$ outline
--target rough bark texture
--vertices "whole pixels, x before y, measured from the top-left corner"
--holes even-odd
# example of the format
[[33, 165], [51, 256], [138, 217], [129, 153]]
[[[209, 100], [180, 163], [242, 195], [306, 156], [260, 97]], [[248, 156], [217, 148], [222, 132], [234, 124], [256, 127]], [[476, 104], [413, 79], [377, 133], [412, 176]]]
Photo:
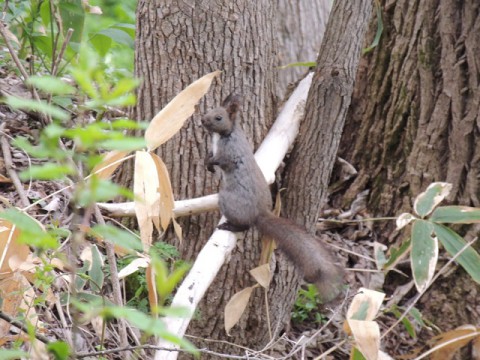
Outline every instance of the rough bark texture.
[[[371, 0], [354, 1], [338, 1], [334, 3], [317, 61], [317, 67], [307, 101], [305, 118], [300, 127], [300, 132], [286, 168], [284, 207], [285, 211], [283, 215], [306, 227], [313, 232], [319, 210], [324, 205], [328, 183], [336, 155], [344, 122], [352, 93], [355, 76], [361, 48], [372, 8]], [[286, 303], [293, 303], [295, 292], [282, 300]], [[298, 288], [299, 274], [293, 274], [295, 280]]]
[[[316, 60], [324, 34], [332, 4], [332, 0], [278, 0], [277, 14], [276, 18], [278, 31], [277, 36], [279, 44], [278, 61], [279, 65], [285, 65], [296, 62], [309, 62]], [[306, 71], [306, 67], [294, 67], [280, 70], [279, 70], [277, 95], [282, 99], [289, 84], [297, 81]]]
[[[334, 3], [332, 11], [317, 62], [317, 66], [307, 101], [305, 120], [301, 125], [295, 148], [292, 152], [287, 169], [287, 197], [285, 207], [288, 211], [290, 217], [312, 229], [315, 225], [319, 209], [325, 202], [327, 188], [335, 159], [347, 111], [353, 90], [354, 81], [364, 35], [366, 31], [371, 12], [371, 2], [366, 0], [352, 2], [344, 1], [338, 1]], [[290, 213], [290, 209], [306, 209], [300, 213]]]
[[[136, 75], [144, 79], [138, 93], [138, 102], [134, 116], [138, 119], [150, 119], [180, 91], [189, 84], [205, 74], [218, 69], [223, 70], [222, 83], [213, 84], [208, 96], [200, 105], [198, 111], [176, 136], [157, 151], [167, 165], [176, 199], [194, 198], [218, 191], [219, 176], [208, 173], [204, 165], [209, 140], [206, 132], [200, 125], [200, 114], [217, 105], [232, 91], [243, 93], [244, 101], [240, 116], [242, 126], [249, 139], [256, 144], [260, 142], [274, 119], [274, 97], [276, 44], [274, 34], [274, 9], [270, 2], [241, 1], [154, 1], [140, 0], [137, 9], [137, 33], [135, 63]], [[254, 283], [247, 271], [258, 265], [260, 242], [250, 231], [244, 240], [239, 240], [237, 249], [206, 295], [197, 320], [193, 321], [187, 332], [200, 337], [227, 340], [224, 328], [223, 310], [227, 301], [238, 291]], [[241, 323], [232, 330], [232, 336], [227, 339], [233, 343], [253, 346], [267, 337], [266, 318], [261, 291], [256, 291]], [[184, 234], [184, 242], [181, 248], [182, 258], [192, 261], [212, 232], [219, 219], [219, 213], [208, 213], [180, 220]], [[230, 352], [224, 343], [207, 343], [211, 350]]]
[[[480, 60], [480, 4], [477, 0], [457, 1], [450, 0], [420, 1], [382, 1], [384, 29], [379, 47], [364, 58], [357, 78], [356, 89], [342, 139], [341, 154], [357, 167], [359, 174], [343, 198], [346, 204], [362, 190], [370, 187], [369, 211], [377, 216], [392, 216], [411, 209], [413, 198], [421, 192], [433, 181], [446, 181], [454, 184], [449, 200], [453, 203], [479, 207], [480, 181], [480, 148], [479, 144], [480, 124]], [[423, 298], [422, 314], [446, 331], [465, 323], [478, 324], [480, 320], [478, 288], [461, 269], [447, 277], [439, 279]], [[393, 223], [379, 228], [384, 238], [395, 238]], [[478, 228], [469, 230], [468, 237], [478, 236]], [[376, 19], [371, 22], [371, 40], [376, 29]]]

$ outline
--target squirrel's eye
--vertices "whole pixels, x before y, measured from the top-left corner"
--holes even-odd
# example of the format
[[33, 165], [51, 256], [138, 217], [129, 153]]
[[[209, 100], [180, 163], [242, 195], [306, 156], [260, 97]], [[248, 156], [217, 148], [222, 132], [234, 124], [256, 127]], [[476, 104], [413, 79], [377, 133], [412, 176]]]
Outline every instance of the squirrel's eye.
[[222, 116], [218, 115], [215, 117], [216, 122], [217, 121], [221, 121], [222, 120]]

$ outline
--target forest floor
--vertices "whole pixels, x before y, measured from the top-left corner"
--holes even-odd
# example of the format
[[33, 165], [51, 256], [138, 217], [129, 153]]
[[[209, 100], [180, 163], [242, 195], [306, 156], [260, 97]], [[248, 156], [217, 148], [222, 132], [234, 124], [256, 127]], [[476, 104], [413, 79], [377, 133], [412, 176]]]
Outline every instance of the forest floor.
[[[359, 221], [371, 218], [365, 207], [365, 194], [360, 194], [352, 207], [345, 211], [337, 207], [331, 207], [322, 212], [317, 229], [326, 242], [335, 245], [335, 250], [348, 269], [346, 277], [346, 294], [331, 304], [322, 305], [304, 289], [304, 298], [293, 311], [294, 316], [287, 336], [292, 339], [310, 338], [305, 350], [297, 358], [313, 359], [330, 348], [335, 348], [329, 356], [333, 359], [349, 359], [351, 350], [351, 341], [345, 341], [345, 314], [353, 298], [361, 288], [375, 289], [386, 293], [386, 304], [375, 319], [382, 333], [396, 322], [397, 317], [416, 295], [407, 260], [397, 266], [398, 271], [385, 274], [381, 271], [374, 253], [383, 253], [384, 247], [380, 243], [372, 221]], [[17, 173], [36, 162], [26, 154], [12, 145], [12, 138], [23, 136], [35, 143], [39, 138], [42, 124], [36, 114], [11, 110], [7, 105], [0, 105], [0, 137], [2, 144], [2, 156], [0, 160], [0, 199], [6, 206], [25, 207], [22, 197], [31, 203], [61, 189], [65, 185], [57, 181], [25, 181], [21, 191], [13, 184], [10, 174]], [[381, 341], [383, 350], [396, 358], [400, 355], [423, 351], [427, 338], [434, 336], [433, 327], [410, 314], [402, 323], [398, 325]], [[62, 286], [42, 292], [38, 290], [33, 296], [38, 299], [48, 297], [33, 308], [35, 315], [42, 325], [38, 333], [50, 339], [63, 339], [67, 333], [65, 328], [70, 315], [59, 299]], [[40, 222], [53, 221], [59, 226], [68, 225], [70, 221], [68, 208], [70, 193], [62, 192], [30, 209], [28, 213]], [[5, 69], [0, 69], [0, 88], [2, 96], [13, 94], [23, 97], [29, 97], [29, 91], [25, 88], [20, 79]], [[18, 329], [4, 320], [0, 320], [0, 347], [8, 346], [19, 339], [28, 339]], [[1, 311], [14, 319], [21, 311], [21, 299], [17, 297], [14, 301], [3, 301]], [[92, 322], [82, 329], [92, 341], [99, 336], [102, 330]], [[107, 332], [107, 342], [117, 343], [116, 327], [108, 327]], [[63, 273], [59, 267], [51, 271], [59, 278]], [[0, 281], [0, 294], [3, 299], [7, 294]], [[343, 166], [338, 166], [334, 178], [339, 178]], [[337, 182], [335, 192], [341, 192], [342, 184]], [[27, 281], [33, 281], [32, 277], [27, 277]], [[15, 302], [14, 308], [7, 308]], [[84, 344], [85, 351], [90, 347]]]

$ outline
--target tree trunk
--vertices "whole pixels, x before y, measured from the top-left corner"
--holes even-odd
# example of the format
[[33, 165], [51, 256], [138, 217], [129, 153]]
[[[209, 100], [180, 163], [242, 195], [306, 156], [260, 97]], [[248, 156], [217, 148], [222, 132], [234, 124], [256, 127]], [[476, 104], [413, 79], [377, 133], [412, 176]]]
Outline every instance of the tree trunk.
[[[219, 176], [209, 174], [204, 165], [209, 139], [206, 132], [200, 125], [200, 117], [206, 110], [218, 105], [232, 91], [243, 94], [244, 99], [240, 118], [242, 126], [249, 139], [257, 145], [262, 139], [274, 118], [274, 93], [276, 81], [276, 45], [274, 27], [274, 9], [270, 2], [232, 1], [207, 2], [203, 1], [186, 2], [178, 0], [162, 1], [152, 1], [140, 0], [137, 9], [137, 31], [135, 65], [135, 73], [144, 80], [138, 91], [138, 103], [135, 109], [135, 118], [149, 120], [180, 91], [196, 79], [212, 71], [219, 69], [223, 71], [222, 83], [213, 84], [210, 91], [194, 116], [177, 135], [161, 147], [158, 152], [167, 165], [176, 199], [182, 199], [198, 197], [218, 191]], [[238, 241], [238, 247], [206, 295], [197, 320], [192, 321], [187, 333], [201, 337], [227, 340], [224, 328], [223, 313], [226, 302], [238, 291], [254, 283], [248, 271], [258, 265], [260, 247], [258, 238], [250, 230], [244, 240]], [[266, 338], [267, 330], [262, 294], [257, 290], [246, 311], [242, 321], [233, 329], [228, 341], [241, 345], [251, 346]], [[211, 234], [219, 219], [219, 213], [207, 213], [179, 220], [184, 232], [184, 241], [181, 247], [182, 258], [193, 261]], [[209, 342], [207, 346], [211, 350], [225, 351], [227, 344]], [[200, 346], [205, 346], [198, 341], [193, 341]]]
[[[478, 58], [480, 51], [480, 4], [477, 0], [457, 1], [449, 0], [421, 1], [400, 0], [396, 1], [382, 1], [384, 30], [379, 46], [364, 58], [358, 73], [356, 87], [342, 140], [341, 155], [349, 160], [360, 172], [349, 188], [343, 202], [348, 203], [361, 191], [367, 188], [371, 190], [368, 206], [370, 212], [377, 216], [390, 216], [411, 210], [413, 199], [433, 181], [444, 181], [454, 184], [448, 200], [452, 203], [479, 207], [480, 127], [480, 65]], [[480, 319], [478, 311], [479, 301], [476, 295], [480, 288], [470, 280], [463, 270], [458, 270], [452, 275], [438, 280], [422, 299], [422, 314], [446, 331], [462, 324], [478, 324]], [[394, 224], [378, 226], [384, 239], [398, 236], [392, 233]], [[372, 21], [370, 39], [375, 35], [376, 19]], [[469, 230], [469, 237], [478, 236], [478, 228]]]
[[[318, 56], [318, 52], [320, 48], [330, 12], [332, 4], [332, 0], [312, 0], [308, 1], [296, 0], [279, 0], [278, 5], [276, 18], [278, 31], [277, 36], [279, 44], [278, 59], [279, 65], [285, 65], [296, 62], [313, 62]], [[285, 69], [279, 70], [277, 95], [282, 100], [288, 85], [297, 81], [305, 73], [306, 67], [292, 67]]]

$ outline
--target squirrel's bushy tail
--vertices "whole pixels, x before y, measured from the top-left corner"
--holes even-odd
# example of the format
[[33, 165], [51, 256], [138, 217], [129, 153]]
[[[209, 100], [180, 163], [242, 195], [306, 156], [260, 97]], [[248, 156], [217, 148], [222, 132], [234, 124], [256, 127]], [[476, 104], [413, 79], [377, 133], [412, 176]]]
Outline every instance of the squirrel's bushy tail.
[[309, 233], [303, 228], [288, 219], [278, 217], [270, 213], [266, 213], [259, 216], [256, 224], [259, 230], [265, 235], [272, 237], [276, 242], [278, 247], [294, 264], [302, 273], [306, 281], [315, 284], [323, 301], [327, 302], [335, 298], [341, 291], [343, 280], [343, 269], [334, 258], [330, 251], [321, 242], [321, 240]]

